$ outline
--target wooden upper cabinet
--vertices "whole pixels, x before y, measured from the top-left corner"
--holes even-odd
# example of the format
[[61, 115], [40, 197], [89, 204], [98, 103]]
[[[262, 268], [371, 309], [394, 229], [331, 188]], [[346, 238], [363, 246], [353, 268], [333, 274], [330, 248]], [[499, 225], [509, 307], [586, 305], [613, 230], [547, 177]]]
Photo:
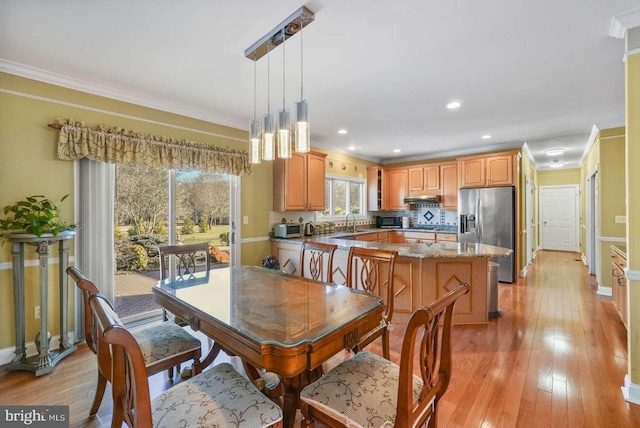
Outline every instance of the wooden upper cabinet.
[[388, 210], [406, 210], [409, 206], [404, 203], [404, 199], [407, 195], [408, 179], [408, 168], [400, 168], [398, 169], [392, 169], [388, 171], [389, 183], [389, 203]]
[[379, 211], [388, 209], [389, 203], [389, 184], [388, 171], [382, 167], [378, 166], [367, 167], [367, 195], [368, 211]]
[[509, 155], [504, 156], [492, 156], [486, 158], [486, 178], [487, 186], [510, 185], [514, 184], [513, 179], [513, 156]]
[[449, 163], [444, 163], [440, 165], [440, 177], [442, 201], [442, 208], [445, 209], [457, 210], [458, 202], [458, 166], [457, 162], [451, 162]]
[[275, 159], [273, 166], [273, 211], [325, 211], [325, 154], [315, 152], [301, 153], [293, 152], [291, 159]]
[[459, 159], [458, 165], [459, 169], [460, 184], [460, 188], [469, 187], [508, 186], [515, 185], [514, 160], [515, 154], [497, 154], [483, 157], [465, 158]]
[[460, 187], [476, 187], [485, 186], [485, 158], [477, 158], [475, 159], [467, 159], [459, 161], [460, 175]]
[[432, 165], [422, 165], [409, 167], [407, 170], [408, 174], [408, 194], [411, 196], [417, 196], [429, 194], [436, 195], [440, 194], [441, 187], [440, 180], [440, 167], [437, 163]]

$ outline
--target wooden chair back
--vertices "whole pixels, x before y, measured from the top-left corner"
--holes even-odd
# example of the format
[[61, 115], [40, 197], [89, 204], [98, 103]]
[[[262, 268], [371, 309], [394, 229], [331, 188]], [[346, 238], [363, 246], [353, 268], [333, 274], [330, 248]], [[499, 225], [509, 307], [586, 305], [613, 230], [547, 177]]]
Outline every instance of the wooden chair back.
[[205, 242], [199, 243], [183, 245], [177, 245], [163, 246], [159, 247], [159, 254], [161, 279], [167, 279], [171, 272], [169, 260], [171, 255], [175, 257], [175, 274], [180, 277], [188, 277], [197, 271], [201, 271], [208, 272], [211, 267], [211, 260], [209, 244]]
[[73, 279], [77, 286], [81, 291], [83, 297], [84, 317], [84, 328], [85, 340], [92, 353], [97, 354], [97, 340], [95, 335], [94, 324], [89, 304], [89, 300], [92, 295], [99, 293], [97, 286], [87, 278], [84, 275], [77, 267], [74, 266], [67, 268], [67, 274]]
[[383, 357], [390, 359], [389, 345], [388, 326], [392, 321], [394, 305], [394, 273], [397, 251], [357, 247], [351, 247], [348, 255], [347, 274], [347, 286], [383, 298], [385, 309], [383, 315], [383, 325], [378, 329], [365, 336], [354, 349], [356, 353], [378, 337], [382, 335]]
[[328, 283], [332, 283], [333, 260], [337, 245], [314, 242], [309, 241], [305, 241], [302, 246], [300, 260], [300, 276]]
[[137, 341], [123, 325], [110, 303], [102, 294], [95, 294], [90, 299], [90, 308], [96, 320], [98, 343], [98, 355], [99, 365], [106, 364], [112, 365], [113, 374], [112, 391], [114, 408], [112, 426], [121, 426], [123, 421], [130, 427], [152, 427], [152, 416], [149, 387], [143, 354]]
[[[435, 301], [425, 308], [420, 308], [413, 313], [409, 321], [404, 335], [402, 347], [399, 373], [397, 407], [396, 417], [394, 427], [422, 426], [430, 418], [430, 426], [435, 426], [435, 411], [438, 401], [446, 391], [451, 377], [452, 369], [451, 335], [452, 317], [455, 303], [458, 298], [469, 291], [469, 285], [465, 283], [460, 283], [445, 295]], [[424, 383], [418, 399], [413, 401], [414, 373], [419, 373]], [[420, 369], [413, 368], [418, 354], [417, 363]]]

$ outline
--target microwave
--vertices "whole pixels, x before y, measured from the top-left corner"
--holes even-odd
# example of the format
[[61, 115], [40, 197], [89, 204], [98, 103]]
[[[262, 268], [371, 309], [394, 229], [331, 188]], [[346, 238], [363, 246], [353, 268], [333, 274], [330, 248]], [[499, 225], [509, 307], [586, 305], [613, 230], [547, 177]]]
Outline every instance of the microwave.
[[273, 227], [273, 233], [275, 238], [288, 238], [303, 237], [303, 224], [275, 224]]
[[393, 216], [376, 216], [376, 228], [398, 228], [402, 227], [402, 221], [401, 217]]

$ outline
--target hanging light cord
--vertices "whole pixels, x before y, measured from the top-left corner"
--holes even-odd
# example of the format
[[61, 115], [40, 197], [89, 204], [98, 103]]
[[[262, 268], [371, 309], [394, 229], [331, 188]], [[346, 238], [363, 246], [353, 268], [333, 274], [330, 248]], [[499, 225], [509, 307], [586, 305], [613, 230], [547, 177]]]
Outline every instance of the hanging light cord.
[[285, 74], [286, 68], [285, 55], [286, 27], [283, 30], [282, 41], [284, 42], [282, 43], [283, 49], [283, 110], [284, 110], [286, 106], [285, 97]]
[[304, 99], [303, 92], [303, 33], [304, 23], [302, 17], [300, 19], [300, 35], [301, 45], [300, 43], [301, 48], [301, 52], [300, 56], [301, 60], [301, 101], [305, 100]]
[[270, 42], [267, 43], [267, 48], [268, 52], [267, 55], [268, 71], [267, 76], [268, 74], [268, 106], [267, 113], [270, 114]]
[[254, 112], [253, 119], [256, 120], [257, 102], [257, 91], [256, 66], [256, 52], [254, 51], [254, 100]]

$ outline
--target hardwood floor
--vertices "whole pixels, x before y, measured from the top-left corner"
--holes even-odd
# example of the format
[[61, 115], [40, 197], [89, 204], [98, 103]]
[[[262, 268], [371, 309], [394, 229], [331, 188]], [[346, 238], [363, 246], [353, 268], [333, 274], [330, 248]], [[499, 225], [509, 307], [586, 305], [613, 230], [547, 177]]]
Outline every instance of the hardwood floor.
[[[624, 401], [620, 388], [627, 369], [626, 331], [612, 308], [611, 298], [596, 295], [596, 286], [576, 253], [539, 252], [526, 277], [515, 284], [500, 284], [499, 301], [502, 315], [488, 324], [480, 326], [453, 326], [454, 370], [449, 388], [438, 408], [438, 427], [640, 427], [640, 407]], [[29, 372], [7, 372], [0, 367], [0, 405], [70, 405], [71, 427], [110, 427], [111, 402], [108, 388], [98, 415], [91, 420], [86, 416], [94, 394], [96, 365], [95, 356], [82, 344], [79, 351], [62, 360], [52, 374], [36, 378]], [[152, 396], [171, 385], [163, 372], [150, 378]], [[392, 359], [398, 361], [403, 328], [398, 324], [392, 331]], [[327, 365], [332, 366], [348, 354], [335, 356]], [[373, 351], [380, 352], [380, 348], [372, 347]]]

